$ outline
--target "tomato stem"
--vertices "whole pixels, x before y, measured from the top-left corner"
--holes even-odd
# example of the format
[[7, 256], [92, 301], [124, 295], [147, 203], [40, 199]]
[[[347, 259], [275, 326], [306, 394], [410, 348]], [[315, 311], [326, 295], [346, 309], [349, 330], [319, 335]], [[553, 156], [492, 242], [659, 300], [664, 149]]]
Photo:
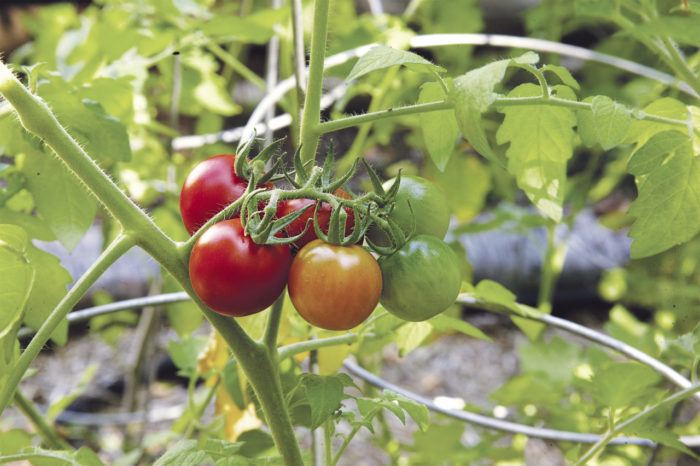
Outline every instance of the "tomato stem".
[[277, 359], [277, 342], [278, 334], [286, 293], [285, 291], [275, 302], [270, 309], [263, 336], [261, 341]]
[[320, 104], [322, 92], [323, 72], [326, 46], [329, 6], [330, 0], [316, 0], [314, 4], [314, 18], [311, 39], [309, 70], [301, 127], [301, 161], [306, 162], [315, 159], [320, 135], [319, 129], [320, 119]]

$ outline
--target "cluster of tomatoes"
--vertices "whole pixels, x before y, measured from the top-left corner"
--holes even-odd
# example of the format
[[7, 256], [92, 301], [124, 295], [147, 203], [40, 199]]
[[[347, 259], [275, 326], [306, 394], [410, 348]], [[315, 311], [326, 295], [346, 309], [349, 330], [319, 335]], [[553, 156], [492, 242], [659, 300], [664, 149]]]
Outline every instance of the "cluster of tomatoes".
[[[281, 199], [276, 206], [276, 218], [293, 218], [278, 235], [294, 238], [293, 243], [257, 244], [247, 232], [239, 213], [210, 226], [201, 234], [192, 248], [189, 264], [190, 279], [197, 295], [210, 308], [222, 314], [238, 317], [260, 312], [276, 301], [287, 286], [291, 301], [300, 315], [312, 325], [329, 330], [347, 330], [359, 325], [370, 315], [380, 301], [388, 311], [406, 320], [421, 321], [440, 313], [454, 302], [461, 285], [460, 263], [452, 250], [443, 240], [449, 223], [449, 213], [444, 196], [435, 185], [420, 177], [402, 177], [390, 209], [382, 214], [410, 237], [398, 248], [386, 230], [365, 221], [367, 243], [376, 251], [391, 251], [377, 258], [358, 243], [345, 246], [331, 244], [319, 239], [317, 233], [326, 239], [333, 218], [331, 205], [308, 199]], [[180, 197], [180, 210], [186, 229], [193, 235], [214, 216], [246, 193], [248, 181], [235, 174], [236, 155], [224, 154], [208, 158], [195, 166], [186, 178]], [[356, 211], [343, 206], [346, 239], [356, 227]], [[348, 192], [338, 189], [332, 193], [339, 199], [352, 199]], [[269, 182], [257, 187], [268, 191], [274, 187]], [[388, 190], [393, 180], [383, 186]]]

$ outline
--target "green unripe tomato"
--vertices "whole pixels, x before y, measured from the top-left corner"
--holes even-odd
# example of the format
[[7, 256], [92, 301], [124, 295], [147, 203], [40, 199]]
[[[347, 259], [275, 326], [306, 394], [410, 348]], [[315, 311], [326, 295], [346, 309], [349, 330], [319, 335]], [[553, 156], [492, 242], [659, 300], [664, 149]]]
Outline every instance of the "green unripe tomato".
[[461, 285], [461, 270], [459, 261], [454, 251], [442, 240], [430, 235], [420, 235], [411, 239], [401, 248], [391, 255], [380, 258], [378, 262], [381, 270], [383, 287], [380, 302], [389, 312], [400, 318], [410, 321], [424, 321], [444, 311], [454, 303], [459, 293]]
[[[415, 229], [414, 236], [425, 234], [433, 236], [439, 239], [443, 239], [447, 232], [450, 219], [450, 212], [447, 199], [440, 189], [436, 185], [424, 178], [416, 176], [401, 176], [399, 188], [395, 198], [396, 204], [389, 217], [398, 224], [406, 235], [410, 234], [415, 221]], [[369, 230], [367, 236], [375, 244], [379, 246], [391, 246], [391, 241], [386, 233], [374, 225]], [[392, 179], [384, 183], [383, 187], [388, 190], [396, 179]]]

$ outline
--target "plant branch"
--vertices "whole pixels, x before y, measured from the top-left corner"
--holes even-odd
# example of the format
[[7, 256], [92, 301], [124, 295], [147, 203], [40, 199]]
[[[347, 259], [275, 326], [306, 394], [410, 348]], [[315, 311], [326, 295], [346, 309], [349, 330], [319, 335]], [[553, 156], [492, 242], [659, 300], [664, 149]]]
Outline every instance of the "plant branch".
[[285, 297], [285, 293], [283, 293], [275, 302], [269, 312], [268, 318], [262, 339], [262, 343], [267, 347], [271, 355], [275, 354], [277, 350], [277, 342], [279, 329]]
[[639, 420], [667, 406], [672, 405], [685, 399], [700, 391], [700, 385], [694, 385], [674, 394], [634, 415], [622, 423], [618, 423], [615, 427], [611, 429], [597, 442], [576, 461], [575, 465], [583, 465], [598, 455], [613, 438], [622, 432], [628, 427]]
[[324, 64], [327, 34], [329, 6], [330, 0], [315, 0], [314, 19], [311, 41], [311, 45], [308, 80], [301, 127], [301, 159], [303, 163], [315, 159], [320, 134], [319, 130], [320, 118], [320, 103], [322, 91]]
[[378, 120], [400, 116], [415, 114], [433, 111], [445, 110], [453, 108], [453, 104], [445, 101], [439, 101], [394, 108], [347, 117], [321, 123], [318, 128], [319, 133], [323, 134], [343, 129]]
[[290, 344], [279, 348], [278, 352], [278, 356], [280, 360], [305, 352], [331, 346], [349, 345], [358, 341], [360, 337], [370, 339], [379, 338], [379, 336], [371, 333], [366, 334], [354, 333], [347, 333], [342, 335], [318, 339], [309, 340]]
[[30, 400], [25, 397], [19, 389], [15, 393], [14, 398], [14, 402], [18, 409], [30, 420], [49, 447], [56, 449], [69, 450], [73, 450], [73, 447], [62, 438], [58, 434], [46, 421], [44, 416], [39, 412]]
[[5, 384], [0, 391], [0, 413], [4, 410], [16, 389], [24, 374], [46, 343], [59, 324], [65, 319], [67, 315], [98, 278], [105, 272], [107, 268], [133, 246], [134, 242], [129, 236], [121, 235], [115, 239], [73, 286], [47, 318], [13, 367]]

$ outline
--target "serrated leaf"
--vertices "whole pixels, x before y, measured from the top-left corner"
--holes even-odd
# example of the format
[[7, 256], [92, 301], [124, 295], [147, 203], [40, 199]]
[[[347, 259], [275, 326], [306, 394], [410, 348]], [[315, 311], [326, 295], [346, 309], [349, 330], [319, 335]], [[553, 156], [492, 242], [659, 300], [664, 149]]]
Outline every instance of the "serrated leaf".
[[211, 461], [206, 452], [198, 449], [197, 442], [196, 440], [181, 440], [170, 449], [154, 463], [154, 466], [167, 466], [196, 465], [201, 464], [207, 460]]
[[388, 390], [384, 390], [383, 393], [386, 398], [389, 402], [394, 402], [398, 403], [399, 407], [405, 411], [416, 423], [423, 432], [430, 426], [430, 415], [426, 406], [420, 403], [408, 399], [399, 394], [392, 392]]
[[[627, 134], [622, 142], [636, 144], [638, 148], [645, 144], [654, 134], [664, 131], [673, 129], [677, 130], [677, 127], [669, 124], [646, 120], [633, 119]], [[685, 120], [687, 117], [687, 108], [683, 103], [675, 99], [666, 97], [657, 100], [646, 106], [642, 111], [646, 114], [660, 116], [674, 119]]]
[[24, 229], [30, 238], [48, 242], [56, 240], [55, 236], [51, 230], [45, 222], [37, 217], [21, 212], [14, 211], [4, 207], [0, 207], [0, 223], [5, 224], [11, 224], [16, 225]]
[[429, 166], [429, 177], [441, 187], [446, 196], [451, 211], [461, 224], [467, 224], [482, 211], [488, 194], [492, 187], [492, 176], [491, 169], [476, 155], [455, 154], [448, 162], [445, 170], [441, 172]]
[[[573, 128], [576, 124], [575, 114], [569, 109], [541, 105], [543, 106], [529, 106], [507, 107], [500, 110], [506, 117], [497, 132], [497, 142], [501, 144], [510, 143], [507, 153], [508, 159], [508, 171], [515, 175], [518, 186], [523, 190], [536, 207], [556, 222], [562, 221], [562, 207], [566, 181], [566, 163], [573, 153]], [[529, 82], [515, 88], [509, 93], [509, 97], [524, 97], [541, 95], [539, 87]], [[569, 88], [559, 87], [559, 96], [566, 99], [575, 100], [573, 93]]]
[[548, 381], [542, 379], [539, 375], [533, 374], [519, 374], [511, 378], [500, 387], [490, 394], [490, 398], [501, 405], [507, 406], [533, 404], [555, 404], [561, 399], [562, 395], [561, 391], [555, 386]]
[[620, 143], [628, 131], [631, 121], [629, 110], [623, 105], [616, 102], [606, 96], [597, 96], [592, 99], [592, 113], [598, 141], [599, 141], [604, 150], [608, 150]]
[[97, 454], [87, 447], [84, 446], [76, 451], [46, 450], [38, 447], [27, 448], [22, 451], [22, 454], [30, 455], [35, 454], [36, 456], [32, 458], [32, 464], [39, 466], [45, 466], [62, 465], [67, 464], [73, 466], [104, 466], [104, 464], [97, 455]]
[[97, 160], [104, 157], [117, 161], [128, 161], [132, 158], [128, 135], [125, 126], [116, 118], [106, 113], [100, 103], [78, 97], [71, 86], [55, 77], [51, 81], [42, 81], [37, 92], [49, 103], [61, 124], [65, 126], [70, 134], [84, 147], [87, 153]]
[[485, 334], [479, 329], [461, 319], [459, 319], [442, 314], [438, 314], [427, 321], [437, 330], [443, 332], [449, 329], [456, 330], [466, 335], [489, 341], [493, 341], [490, 337]]
[[471, 71], [453, 80], [454, 85], [451, 97], [455, 104], [455, 113], [459, 127], [464, 138], [482, 155], [498, 163], [502, 162], [489, 145], [482, 123], [482, 115], [498, 96], [494, 91], [495, 86], [502, 81], [506, 70], [513, 61], [522, 64], [536, 64], [540, 59], [534, 52], [528, 52], [518, 58], [501, 60]]
[[648, 389], [660, 381], [660, 375], [648, 367], [637, 363], [620, 363], [614, 362], [596, 371], [592, 379], [594, 389], [592, 393], [593, 398], [601, 405], [615, 409], [628, 406], [649, 394]]
[[521, 366], [522, 372], [528, 372], [544, 374], [551, 382], [559, 386], [567, 386], [574, 378], [574, 369], [579, 363], [581, 352], [580, 348], [573, 344], [569, 343], [558, 337], [554, 337], [549, 343], [543, 340], [539, 340], [526, 345], [522, 345], [519, 349]]
[[693, 451], [680, 441], [679, 436], [665, 426], [670, 418], [670, 408], [660, 410], [661, 412], [645, 416], [626, 426], [620, 433], [642, 438], [645, 438], [683, 452], [697, 459], [698, 458]]
[[542, 66], [541, 71], [549, 71], [554, 73], [562, 82], [564, 84], [576, 90], [580, 90], [580, 85], [576, 80], [571, 74], [568, 69], [562, 66], [550, 64]]
[[344, 392], [345, 383], [344, 379], [336, 375], [328, 375], [324, 376], [310, 373], [304, 373], [299, 378], [299, 382], [290, 394], [291, 398], [290, 409], [295, 420], [312, 429], [317, 428], [337, 410], [341, 407], [341, 402], [346, 396]]
[[414, 71], [421, 72], [445, 72], [444, 68], [434, 64], [414, 53], [406, 51], [394, 49], [383, 45], [377, 45], [371, 49], [359, 59], [345, 80], [350, 81], [371, 72], [397, 65], [403, 65]]
[[[444, 110], [440, 111], [428, 112], [419, 114], [419, 120], [425, 145], [431, 158], [440, 171], [444, 171], [453, 152], [459, 136], [459, 129], [453, 110]], [[418, 102], [425, 103], [442, 100], [446, 97], [442, 88], [438, 82], [430, 82], [423, 85], [420, 92]]]
[[69, 252], [78, 244], [94, 220], [97, 210], [97, 202], [94, 197], [90, 195], [79, 180], [53, 155], [34, 149], [26, 149], [21, 167], [27, 181], [27, 186], [34, 199], [37, 209], [57, 238]]
[[628, 167], [638, 173], [647, 172], [648, 174], [637, 177], [638, 197], [631, 205], [628, 214], [636, 218], [628, 234], [634, 240], [631, 246], [631, 254], [633, 258], [647, 257], [658, 253], [689, 240], [700, 232], [700, 158], [692, 153], [692, 144], [689, 138], [676, 131], [667, 131], [655, 135], [630, 158]]

